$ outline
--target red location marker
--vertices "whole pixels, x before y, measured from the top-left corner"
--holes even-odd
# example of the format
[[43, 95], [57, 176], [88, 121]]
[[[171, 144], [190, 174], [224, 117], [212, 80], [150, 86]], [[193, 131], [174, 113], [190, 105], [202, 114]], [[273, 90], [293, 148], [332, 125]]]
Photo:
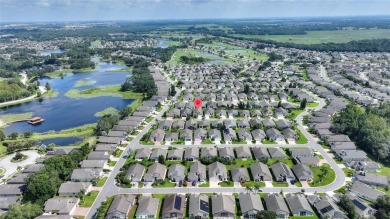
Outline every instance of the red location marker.
[[199, 98], [195, 98], [194, 103], [195, 108], [198, 109], [202, 106], [202, 100]]

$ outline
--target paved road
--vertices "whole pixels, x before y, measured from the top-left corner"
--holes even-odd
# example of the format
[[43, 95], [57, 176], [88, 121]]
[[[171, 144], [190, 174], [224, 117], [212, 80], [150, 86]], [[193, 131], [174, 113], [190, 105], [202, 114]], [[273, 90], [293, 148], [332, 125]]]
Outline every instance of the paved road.
[[29, 164], [33, 164], [40, 156], [38, 152], [37, 154], [37, 151], [31, 150], [27, 151], [20, 152], [23, 154], [28, 156], [28, 158], [26, 160], [16, 163], [11, 162], [11, 160], [15, 155], [15, 153], [8, 155], [4, 157], [0, 160], [0, 167], [4, 168], [7, 170], [6, 171], [1, 179], [6, 179], [10, 176], [16, 172], [19, 166], [23, 167]]
[[[246, 192], [245, 188], [230, 187], [210, 188], [189, 187], [185, 188], [120, 188], [115, 185], [115, 176], [119, 173], [120, 169], [124, 164], [126, 159], [124, 157], [120, 157], [105, 184], [85, 218], [89, 219], [94, 217], [100, 204], [108, 197], [117, 194], [157, 194], [180, 193], [227, 193]], [[298, 145], [301, 147], [309, 147], [319, 152], [335, 172], [336, 178], [334, 182], [326, 186], [318, 187], [313, 187], [304, 188], [305, 192], [311, 193], [318, 192], [322, 193], [335, 190], [344, 185], [345, 181], [345, 177], [344, 173], [341, 169], [328, 153], [323, 149], [305, 128], [302, 123], [303, 117], [308, 114], [308, 108], [306, 111], [297, 116], [297, 125], [299, 129], [308, 139], [309, 143], [305, 145]], [[146, 147], [139, 144], [139, 141], [144, 134], [162, 117], [163, 113], [167, 111], [169, 107], [169, 103], [163, 107], [163, 108], [153, 120], [129, 143], [123, 154], [128, 154], [130, 150], [142, 147]], [[264, 187], [261, 191], [272, 193], [283, 191], [289, 193], [300, 192], [303, 188], [299, 187]], [[309, 94], [319, 100], [319, 105], [313, 109], [318, 110], [325, 106], [325, 101], [313, 94]], [[182, 91], [178, 91], [172, 102], [179, 96]], [[283, 146], [281, 145], [260, 145], [263, 146]], [[173, 83], [168, 76], [167, 79], [170, 83]], [[231, 146], [240, 146], [238, 145], [228, 145]]]

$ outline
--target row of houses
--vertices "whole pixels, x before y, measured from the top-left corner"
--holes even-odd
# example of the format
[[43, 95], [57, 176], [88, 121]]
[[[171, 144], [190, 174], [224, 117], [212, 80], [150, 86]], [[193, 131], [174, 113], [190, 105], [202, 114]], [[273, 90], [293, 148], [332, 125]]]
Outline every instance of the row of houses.
[[[272, 211], [277, 214], [277, 218], [286, 219], [292, 216], [311, 216], [315, 215], [314, 209], [319, 213], [322, 218], [348, 219], [346, 215], [335, 203], [330, 197], [314, 195], [306, 196], [302, 194], [288, 194], [284, 196], [280, 194], [265, 194], [262, 200], [259, 194], [251, 193], [240, 193], [237, 197], [230, 195], [213, 195], [210, 197], [203, 194], [191, 194], [187, 197], [183, 195], [167, 195], [163, 200], [149, 196], [144, 196], [136, 197], [132, 195], [117, 195], [114, 199], [106, 215], [106, 219], [126, 219], [129, 211], [136, 207], [135, 218], [156, 218], [159, 213], [158, 210], [161, 204], [161, 211], [160, 218], [186, 218], [185, 206], [188, 206], [188, 215], [190, 219], [213, 218], [236, 218], [237, 215], [242, 215], [243, 218], [257, 218], [258, 213], [265, 210]], [[362, 216], [372, 216], [375, 211], [365, 203], [354, 199], [354, 206]], [[370, 209], [362, 211], [363, 207]], [[240, 212], [237, 211], [239, 206]]]

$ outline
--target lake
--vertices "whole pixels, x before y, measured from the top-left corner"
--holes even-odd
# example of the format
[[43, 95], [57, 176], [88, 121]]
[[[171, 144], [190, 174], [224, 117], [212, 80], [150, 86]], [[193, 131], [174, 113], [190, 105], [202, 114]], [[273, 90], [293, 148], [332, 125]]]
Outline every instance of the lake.
[[[94, 72], [80, 73], [75, 73], [65, 77], [63, 79], [57, 78], [52, 79], [48, 78], [44, 78], [38, 79], [43, 86], [48, 81], [54, 91], [60, 93], [55, 97], [45, 97], [42, 101], [36, 100], [29, 102], [2, 108], [0, 108], [0, 115], [5, 114], [14, 114], [32, 112], [34, 116], [39, 116], [45, 119], [43, 123], [33, 126], [25, 122], [14, 123], [4, 128], [4, 132], [7, 134], [14, 132], [22, 133], [29, 131], [43, 133], [52, 130], [58, 131], [96, 122], [100, 118], [95, 116], [95, 113], [110, 107], [121, 109], [133, 102], [132, 98], [127, 100], [120, 97], [105, 96], [90, 98], [68, 98], [64, 94], [71, 89], [77, 89], [84, 90], [100, 86], [120, 84], [125, 81], [132, 74], [128, 72], [105, 72], [108, 70], [113, 70], [125, 67], [125, 65], [102, 62], [96, 67]], [[86, 85], [75, 88], [76, 83], [81, 81], [86, 82], [79, 85]]]
[[52, 54], [58, 53], [62, 53], [65, 51], [63, 50], [58, 49], [56, 50], [46, 50], [40, 51], [40, 55], [43, 56], [50, 56]]

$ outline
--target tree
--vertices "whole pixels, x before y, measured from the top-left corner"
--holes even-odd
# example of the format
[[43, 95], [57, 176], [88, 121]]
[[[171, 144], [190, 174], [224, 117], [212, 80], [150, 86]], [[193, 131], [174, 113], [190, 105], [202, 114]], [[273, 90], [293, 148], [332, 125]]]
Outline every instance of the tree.
[[355, 210], [354, 205], [351, 199], [349, 199], [346, 195], [342, 195], [340, 199], [338, 203], [337, 203], [347, 214], [348, 218], [352, 219], [356, 219], [358, 216], [357, 212]]
[[244, 93], [247, 94], [249, 93], [250, 88], [248, 84], [247, 83], [244, 87]]
[[17, 203], [17, 204], [12, 205], [7, 213], [1, 216], [2, 219], [32, 219], [42, 214], [42, 207], [38, 204], [27, 202], [28, 203], [21, 204]]
[[0, 141], [4, 141], [6, 138], [6, 136], [3, 130], [1, 128], [0, 131]]
[[48, 91], [51, 90], [51, 86], [48, 81], [47, 83], [46, 81], [45, 87]]
[[278, 103], [278, 107], [277, 105], [278, 108], [282, 107], [282, 104], [280, 100]]
[[165, 156], [161, 155], [158, 157], [158, 163], [165, 165]]
[[30, 138], [31, 137], [33, 133], [30, 131], [28, 131], [24, 133], [24, 138]]
[[27, 181], [27, 187], [25, 195], [25, 200], [35, 202], [33, 203], [38, 203], [43, 204], [47, 199], [51, 198], [56, 195], [58, 189], [62, 182], [59, 178], [57, 173], [53, 172], [49, 173], [43, 171], [32, 175]]
[[176, 94], [176, 90], [174, 85], [172, 84], [170, 88], [170, 96], [175, 96]]
[[277, 215], [276, 213], [272, 211], [263, 210], [257, 213], [257, 219], [277, 219]]
[[301, 102], [300, 106], [300, 110], [301, 108], [302, 110], [306, 108], [307, 104], [307, 100], [305, 97]]
[[18, 138], [19, 134], [16, 132], [12, 132], [9, 136], [10, 139], [12, 140], [16, 140]]
[[374, 204], [374, 206], [377, 210], [377, 213], [376, 211], [375, 216], [376, 218], [385, 219], [390, 219], [390, 195], [386, 195], [378, 197]]
[[26, 155], [21, 154], [23, 153], [17, 152], [13, 158], [15, 160], [20, 160]]

